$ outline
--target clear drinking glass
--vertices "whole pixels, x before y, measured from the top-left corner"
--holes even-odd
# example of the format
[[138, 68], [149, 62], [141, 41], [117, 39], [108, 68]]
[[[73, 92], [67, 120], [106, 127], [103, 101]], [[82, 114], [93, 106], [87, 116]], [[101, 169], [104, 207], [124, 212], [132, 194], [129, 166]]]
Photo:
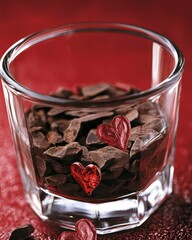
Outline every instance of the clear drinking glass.
[[26, 37], [13, 45], [4, 55], [1, 60], [1, 72], [3, 89], [11, 128], [14, 140], [19, 168], [28, 201], [36, 213], [44, 220], [53, 221], [63, 227], [73, 230], [76, 220], [83, 218], [88, 218], [93, 222], [99, 234], [104, 234], [132, 228], [140, 225], [153, 213], [172, 191], [172, 186], [174, 167], [175, 140], [178, 121], [180, 86], [184, 63], [182, 54], [178, 48], [164, 36], [149, 30], [135, 26], [124, 24], [102, 23], [88, 23], [63, 26], [39, 32]]

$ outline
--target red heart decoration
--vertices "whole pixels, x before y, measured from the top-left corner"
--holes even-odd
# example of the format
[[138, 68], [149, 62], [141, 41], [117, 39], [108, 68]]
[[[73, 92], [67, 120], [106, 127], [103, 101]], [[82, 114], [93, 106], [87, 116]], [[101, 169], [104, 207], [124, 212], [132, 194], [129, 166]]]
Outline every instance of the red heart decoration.
[[124, 116], [117, 116], [113, 118], [110, 125], [106, 124], [100, 124], [97, 128], [96, 132], [97, 136], [101, 141], [106, 143], [111, 146], [118, 148], [124, 151], [126, 151], [128, 144], [130, 134], [131, 124], [130, 126], [130, 121]]
[[92, 222], [87, 219], [82, 219], [78, 221], [77, 220], [75, 227], [76, 231], [74, 232], [64, 232], [59, 236], [59, 240], [97, 240], [97, 236], [95, 227]]
[[83, 189], [86, 193], [87, 195], [91, 195], [93, 190], [97, 187], [101, 180], [101, 173], [100, 169], [96, 165], [90, 164], [88, 165], [84, 168], [82, 164], [79, 162], [74, 162], [71, 166], [71, 173], [74, 178]]

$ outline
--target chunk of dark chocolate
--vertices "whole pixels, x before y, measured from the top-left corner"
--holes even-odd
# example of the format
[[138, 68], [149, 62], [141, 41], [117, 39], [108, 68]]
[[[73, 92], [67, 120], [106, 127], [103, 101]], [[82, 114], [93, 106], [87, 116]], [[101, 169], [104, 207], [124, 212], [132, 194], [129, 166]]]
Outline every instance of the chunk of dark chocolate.
[[46, 136], [49, 143], [54, 145], [59, 143], [63, 142], [63, 137], [59, 132], [55, 131], [49, 131]]
[[145, 135], [150, 135], [151, 137], [151, 139], [157, 137], [155, 136], [159, 135], [159, 133], [153, 129], [146, 127], [140, 126], [138, 126], [131, 129], [130, 139], [131, 141], [135, 141], [138, 138], [143, 138], [141, 137], [145, 138]]
[[114, 113], [112, 112], [101, 112], [97, 113], [89, 114], [83, 117], [79, 118], [79, 122], [80, 121], [83, 123], [92, 121], [103, 118], [112, 116]]
[[47, 114], [49, 116], [55, 116], [60, 114], [63, 113], [69, 109], [61, 108], [52, 108], [52, 110], [51, 108]]
[[62, 87], [60, 87], [55, 91], [57, 92], [53, 92], [49, 94], [52, 96], [61, 98], [68, 99], [73, 93], [71, 91]]
[[30, 238], [32, 233], [34, 232], [34, 227], [30, 224], [26, 224], [28, 225], [24, 225], [20, 226], [14, 230], [13, 230], [9, 239], [10, 240], [24, 240]]
[[100, 144], [101, 142], [97, 136], [96, 133], [96, 129], [91, 129], [88, 134], [86, 140], [86, 145], [87, 145], [90, 146], [88, 145]]
[[110, 85], [105, 83], [98, 83], [100, 84], [89, 85], [83, 86], [78, 88], [82, 95], [86, 97], [94, 97], [104, 92], [110, 88]]
[[139, 115], [137, 110], [135, 109], [134, 109], [130, 111], [125, 115], [129, 120], [130, 122], [138, 118]]
[[[115, 170], [117, 167], [122, 168], [129, 164], [129, 157], [128, 153], [120, 150], [114, 147], [109, 146], [105, 146], [107, 147], [104, 147], [94, 151], [90, 151], [87, 156], [87, 161], [92, 162], [96, 164], [102, 169], [108, 169], [111, 171]], [[112, 168], [114, 167], [115, 169]]]
[[67, 179], [65, 174], [55, 174], [50, 176], [49, 176], [45, 178], [46, 183], [51, 186], [57, 186], [63, 184], [65, 184], [66, 180]]
[[152, 133], [152, 131], [149, 131], [149, 132], [144, 135], [143, 135], [136, 139], [131, 148], [130, 153], [130, 157], [131, 157], [136, 154], [145, 150], [148, 148], [149, 148], [150, 145], [154, 143], [158, 145], [158, 141], [160, 141], [163, 137], [163, 135], [157, 132], [156, 131], [154, 135], [153, 133], [155, 132]]
[[162, 115], [160, 110], [159, 109], [159, 105], [158, 107], [157, 103], [153, 102], [145, 102], [141, 104], [137, 107], [139, 114], [146, 114], [154, 116], [160, 116]]
[[47, 140], [47, 139], [43, 133], [39, 131], [35, 131], [37, 132], [32, 132], [32, 135], [33, 145], [38, 148], [41, 149], [45, 150], [49, 148], [50, 144]]
[[71, 121], [68, 127], [64, 132], [64, 136], [63, 138], [65, 142], [70, 143], [74, 142], [76, 139], [78, 135], [81, 128], [81, 123], [79, 119], [75, 119], [71, 120]]
[[82, 151], [82, 146], [77, 142], [73, 142], [68, 144], [67, 144], [64, 146], [57, 146], [49, 148], [48, 150], [44, 152], [45, 155], [56, 159], [63, 160], [65, 162], [71, 162], [75, 159], [79, 160], [78, 159], [79, 155]]
[[51, 130], [55, 130], [59, 132], [64, 133], [64, 131], [68, 128], [69, 124], [69, 121], [64, 119], [59, 119], [61, 120], [57, 120], [53, 122], [52, 122], [51, 126]]

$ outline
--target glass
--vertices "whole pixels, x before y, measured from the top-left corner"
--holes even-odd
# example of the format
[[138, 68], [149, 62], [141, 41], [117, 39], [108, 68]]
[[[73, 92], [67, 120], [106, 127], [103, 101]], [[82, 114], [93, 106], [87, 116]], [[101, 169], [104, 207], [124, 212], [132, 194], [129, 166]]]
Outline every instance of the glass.
[[30, 35], [16, 43], [3, 55], [1, 62], [1, 72], [3, 89], [11, 128], [14, 140], [19, 168], [28, 201], [36, 213], [44, 220], [53, 221], [63, 227], [73, 230], [76, 221], [82, 218], [88, 218], [93, 222], [99, 234], [104, 234], [132, 228], [140, 225], [153, 213], [172, 191], [174, 164], [175, 140], [178, 120], [180, 85], [184, 63], [182, 54], [178, 48], [166, 38], [159, 34], [146, 29], [131, 25], [106, 23], [88, 23], [68, 25], [46, 30]]

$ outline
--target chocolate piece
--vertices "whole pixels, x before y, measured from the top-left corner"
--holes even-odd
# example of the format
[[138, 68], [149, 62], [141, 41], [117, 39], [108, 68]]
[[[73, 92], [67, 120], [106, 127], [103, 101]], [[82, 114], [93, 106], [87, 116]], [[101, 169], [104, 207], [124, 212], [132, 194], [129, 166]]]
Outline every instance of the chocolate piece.
[[49, 111], [47, 114], [49, 116], [55, 116], [60, 114], [63, 113], [69, 109], [61, 108], [53, 108], [50, 110]]
[[70, 99], [78, 101], [81, 101], [86, 99], [86, 97], [77, 95], [74, 95], [70, 96]]
[[32, 135], [33, 145], [38, 148], [41, 149], [45, 150], [49, 148], [50, 145], [45, 136], [42, 132], [38, 131], [39, 132], [32, 132]]
[[83, 123], [88, 122], [102, 118], [109, 117], [113, 115], [113, 112], [98, 112], [100, 113], [89, 114], [83, 117], [79, 118], [79, 122], [80, 121]]
[[100, 95], [96, 97], [91, 99], [90, 101], [96, 101], [107, 100], [111, 97], [108, 95]]
[[156, 119], [157, 119], [157, 117], [152, 115], [144, 114], [140, 114], [139, 116], [139, 120], [141, 124], [148, 123]]
[[45, 175], [48, 168], [47, 166], [47, 162], [43, 159], [37, 156], [36, 155], [35, 161], [39, 176], [42, 177]]
[[86, 140], [86, 145], [101, 144], [101, 142], [97, 136], [96, 133], [96, 129], [91, 129], [88, 134]]
[[144, 125], [142, 126], [138, 126], [131, 129], [130, 139], [131, 141], [135, 141], [137, 138], [141, 138], [145, 136], [146, 135], [150, 135], [151, 137], [152, 138], [157, 136], [158, 135], [160, 134], [156, 131], [150, 128], [144, 126]]
[[51, 130], [55, 130], [59, 132], [64, 133], [64, 131], [68, 128], [69, 124], [69, 121], [64, 119], [59, 120], [55, 121], [51, 124]]
[[111, 180], [115, 179], [119, 177], [123, 171], [123, 168], [117, 168], [116, 171], [106, 171], [102, 173], [102, 180]]
[[76, 139], [78, 135], [81, 128], [81, 123], [79, 119], [73, 119], [70, 123], [68, 127], [64, 132], [64, 136], [63, 138], [65, 142], [70, 143], [74, 142]]
[[[52, 158], [48, 158], [50, 159], [47, 159], [47, 163], [49, 163], [54, 171], [59, 174], [65, 173], [63, 174], [69, 174], [70, 172], [70, 166], [66, 164], [63, 164], [63, 162], [60, 162], [60, 163], [56, 160]], [[49, 175], [51, 174], [46, 174]]]
[[147, 129], [153, 129], [158, 132], [162, 132], [166, 130], [167, 126], [164, 118], [157, 118], [143, 125], [143, 127], [145, 127]]
[[45, 126], [47, 119], [47, 117], [45, 111], [42, 109], [39, 110], [34, 113], [39, 117], [40, 121], [41, 122], [43, 126]]
[[[122, 168], [129, 164], [129, 157], [128, 153], [120, 150], [114, 147], [109, 146], [105, 146], [107, 147], [104, 147], [94, 151], [90, 151], [87, 156], [87, 159], [86, 159], [88, 162], [92, 162], [96, 164], [102, 169], [108, 169], [111, 171], [115, 170], [117, 167]], [[112, 168], [114, 167], [115, 169]]]
[[150, 145], [151, 144], [155, 142], [157, 144], [159, 143], [157, 143], [161, 138], [162, 140], [163, 135], [156, 132], [155, 136], [152, 132], [150, 132], [136, 139], [131, 148], [130, 153], [130, 157], [131, 157], [136, 154], [143, 151], [149, 147]]
[[120, 82], [116, 82], [115, 84], [116, 88], [118, 88], [122, 89], [127, 92], [131, 91], [132, 90], [132, 86], [128, 84]]
[[87, 115], [87, 113], [82, 111], [74, 110], [69, 110], [71, 111], [67, 111], [66, 110], [65, 115], [68, 115], [74, 117], [81, 117]]
[[30, 131], [31, 132], [35, 132], [38, 131], [36, 132], [43, 130], [43, 127], [39, 126], [35, 126], [31, 128]]
[[60, 87], [55, 91], [57, 92], [53, 92], [49, 94], [52, 96], [61, 98], [68, 99], [73, 93], [71, 91], [66, 89], [62, 87]]
[[106, 92], [110, 98], [115, 98], [123, 96], [126, 94], [126, 91], [122, 89], [116, 88], [114, 86], [110, 86], [110, 87]]
[[27, 224], [27, 225], [20, 226], [14, 230], [13, 230], [9, 239], [10, 240], [24, 240], [30, 238], [32, 233], [34, 232], [34, 228], [31, 224]]
[[61, 160], [65, 162], [71, 162], [75, 159], [79, 160], [78, 159], [79, 155], [82, 151], [82, 149], [81, 145], [77, 142], [73, 142], [63, 146], [58, 146], [49, 148], [48, 150], [44, 152], [45, 155], [53, 158]]
[[78, 88], [80, 92], [81, 92], [83, 96], [88, 97], [94, 97], [104, 92], [110, 88], [110, 85], [105, 83], [100, 83], [98, 84], [91, 85], [80, 87]]
[[36, 115], [35, 114], [34, 112], [30, 112], [27, 118], [27, 125], [29, 129], [29, 131], [33, 131], [30, 129], [33, 129], [37, 127], [43, 127], [44, 125], [44, 124], [41, 120], [40, 116]]
[[63, 142], [63, 136], [59, 133], [56, 131], [49, 131], [46, 136], [49, 143], [54, 145], [59, 143]]
[[152, 102], [146, 102], [144, 103], [143, 103], [139, 105], [138, 105], [137, 109], [138, 109], [139, 114], [146, 114], [150, 115], [155, 116], [157, 117], [162, 115], [160, 111], [159, 112], [159, 107], [156, 103]]
[[49, 185], [53, 186], [57, 186], [63, 184], [65, 184], [66, 180], [67, 179], [65, 174], [54, 174], [56, 175], [52, 175], [45, 178], [45, 182]]
[[129, 112], [133, 110], [134, 105], [127, 105], [129, 106], [126, 105], [122, 107], [122, 105], [120, 108], [116, 108], [115, 111], [116, 114], [121, 115], [125, 115]]
[[138, 118], [139, 115], [137, 110], [135, 109], [132, 110], [125, 115], [129, 120], [130, 122]]

